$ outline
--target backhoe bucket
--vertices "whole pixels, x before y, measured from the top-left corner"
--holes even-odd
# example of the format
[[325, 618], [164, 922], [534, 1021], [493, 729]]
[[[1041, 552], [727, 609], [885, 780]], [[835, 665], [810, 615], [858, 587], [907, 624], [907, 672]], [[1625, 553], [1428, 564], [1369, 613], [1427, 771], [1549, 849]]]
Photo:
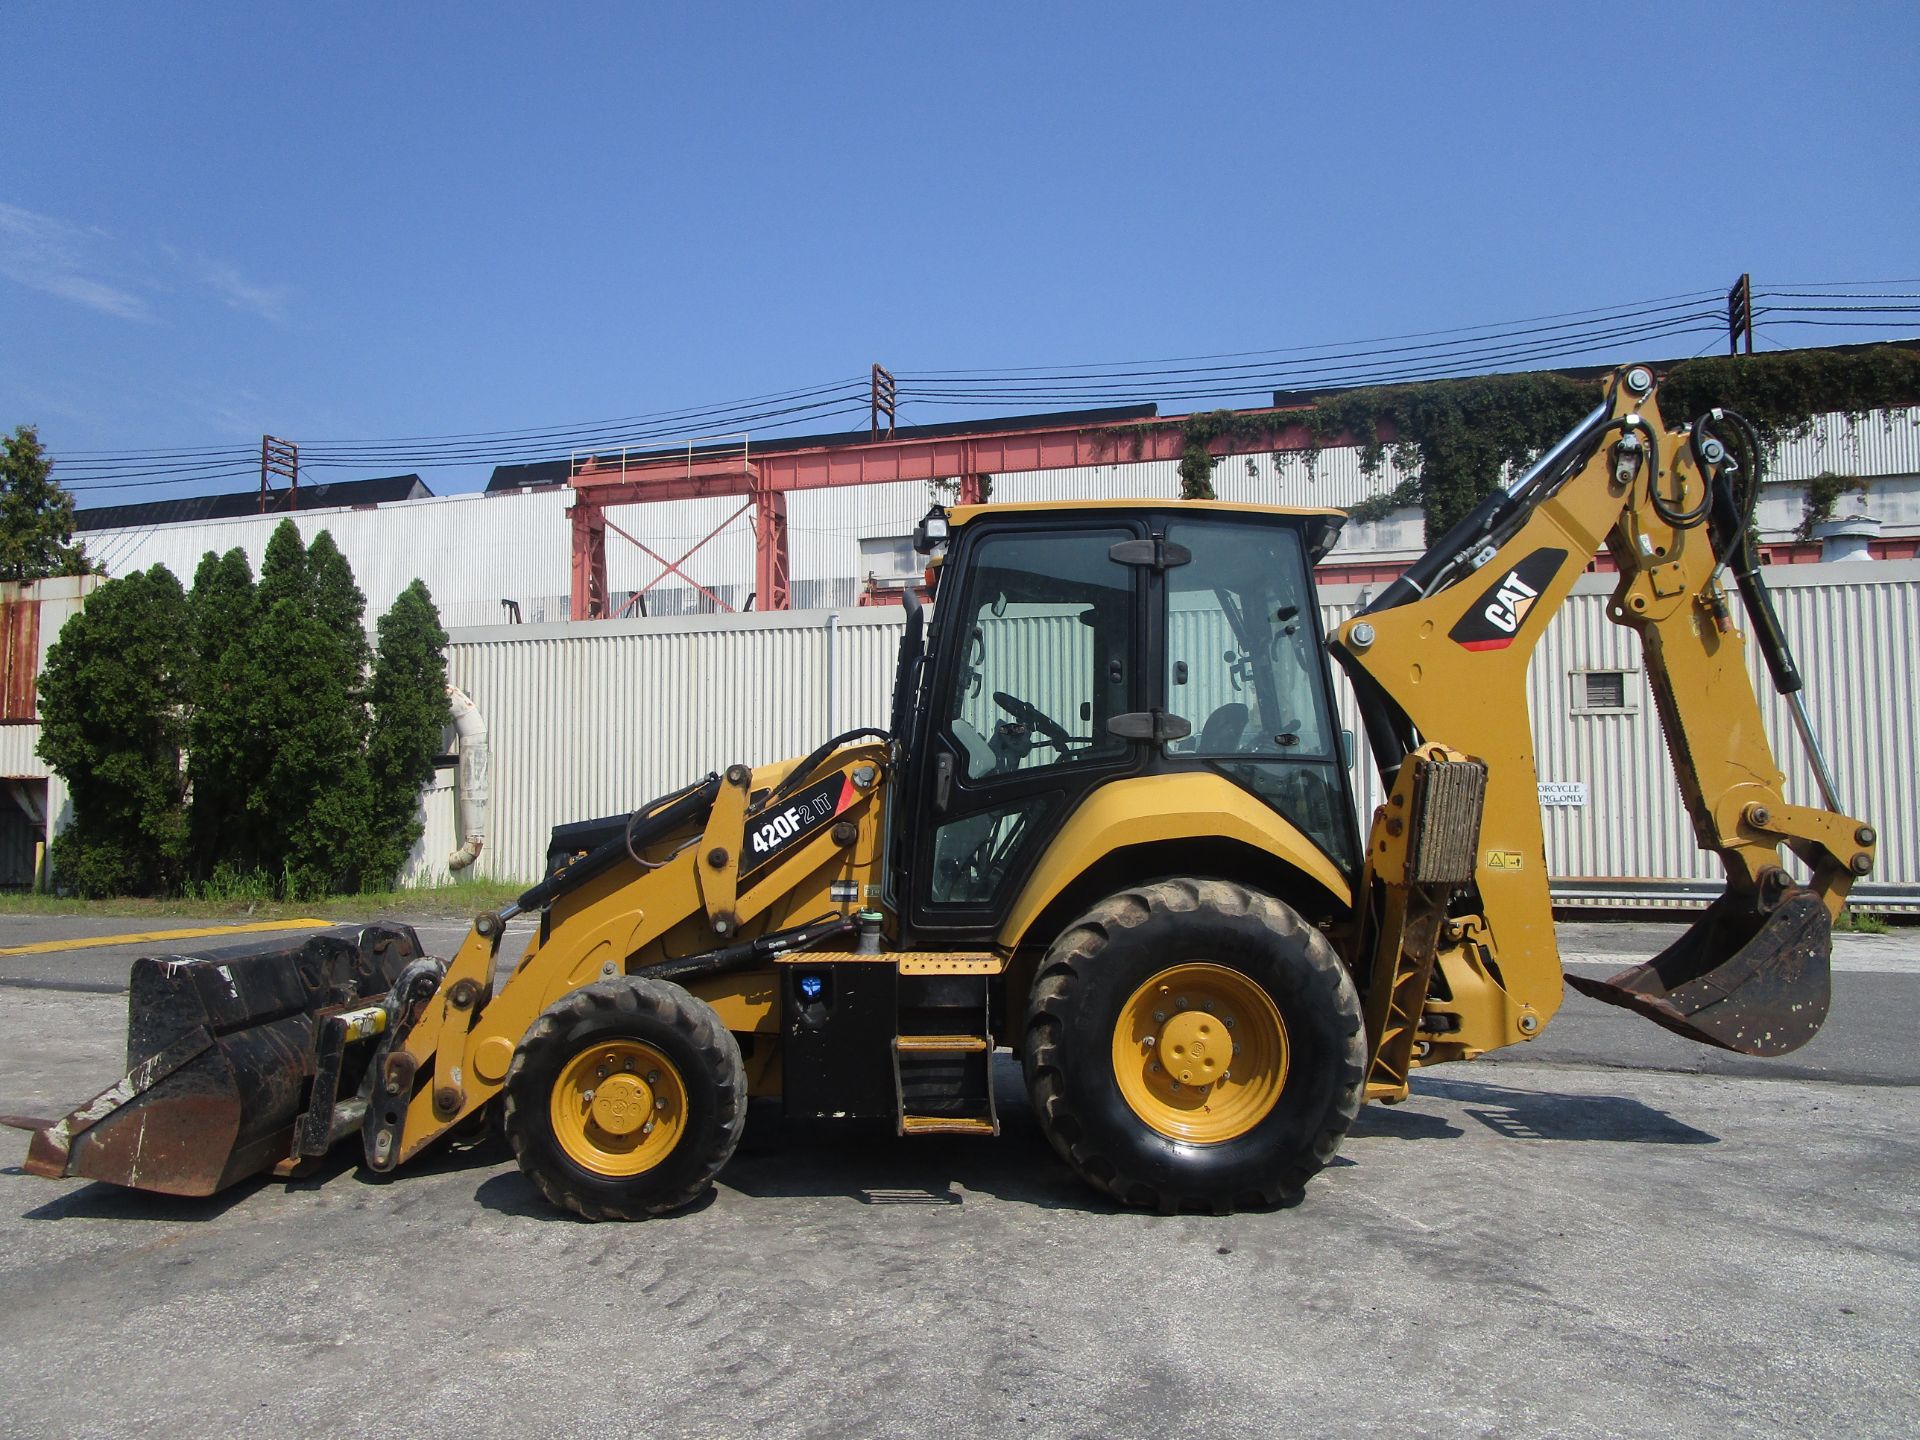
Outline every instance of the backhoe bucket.
[[1831, 923], [1824, 904], [1814, 891], [1795, 888], [1770, 913], [1760, 914], [1751, 896], [1723, 895], [1685, 935], [1654, 959], [1599, 981], [1568, 974], [1567, 982], [1583, 994], [1630, 1009], [1689, 1039], [1747, 1055], [1776, 1056], [1795, 1050], [1812, 1038], [1827, 1017], [1830, 994]]
[[315, 1037], [326, 1015], [384, 999], [407, 962], [419, 954], [418, 938], [405, 924], [377, 924], [333, 929], [265, 949], [237, 946], [191, 956], [139, 958], [132, 966], [129, 987], [128, 1075], [64, 1119], [35, 1129], [24, 1168], [30, 1173], [53, 1178], [72, 1176], [176, 1195], [205, 1196], [289, 1158], [293, 1128], [307, 1107], [317, 1063]]

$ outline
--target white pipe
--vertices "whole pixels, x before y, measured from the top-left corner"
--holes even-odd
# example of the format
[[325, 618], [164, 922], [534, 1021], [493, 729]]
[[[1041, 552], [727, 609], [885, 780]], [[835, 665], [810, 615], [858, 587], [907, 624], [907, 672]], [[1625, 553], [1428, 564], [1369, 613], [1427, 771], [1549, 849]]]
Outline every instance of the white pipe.
[[835, 641], [839, 615], [837, 611], [828, 613], [825, 630], [825, 675], [826, 737], [830, 737], [838, 733], [836, 727], [835, 684]]
[[447, 689], [452, 721], [459, 747], [457, 779], [457, 812], [464, 843], [448, 856], [448, 869], [457, 872], [471, 866], [485, 845], [489, 811], [488, 769], [489, 747], [487, 725], [472, 699], [456, 687], [449, 685]]

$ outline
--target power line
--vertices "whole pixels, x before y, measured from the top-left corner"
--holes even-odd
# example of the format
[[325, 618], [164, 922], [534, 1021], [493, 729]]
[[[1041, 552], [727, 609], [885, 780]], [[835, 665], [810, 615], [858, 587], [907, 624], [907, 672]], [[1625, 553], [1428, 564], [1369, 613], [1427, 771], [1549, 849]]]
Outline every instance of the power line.
[[[1349, 342], [1134, 361], [1081, 362], [967, 370], [897, 370], [901, 398], [921, 406], [957, 409], [1014, 404], [1075, 404], [1226, 400], [1285, 390], [1419, 382], [1578, 356], [1653, 340], [1725, 333], [1726, 319], [1719, 291], [1693, 291], [1619, 305]], [[706, 406], [687, 406], [609, 420], [525, 428], [302, 444], [303, 469], [328, 470], [388, 466], [412, 470], [554, 461], [571, 454], [673, 449], [680, 444], [750, 431], [778, 433], [865, 412], [870, 396], [865, 375]], [[75, 493], [210, 483], [253, 473], [254, 450], [228, 445], [139, 450], [62, 452], [53, 457]], [[1887, 329], [1920, 309], [1920, 292], [1903, 290], [1920, 279], [1848, 282], [1803, 282], [1754, 292], [1754, 300], [1821, 302], [1755, 304], [1755, 317], [1768, 316], [1770, 334], [1786, 326]]]

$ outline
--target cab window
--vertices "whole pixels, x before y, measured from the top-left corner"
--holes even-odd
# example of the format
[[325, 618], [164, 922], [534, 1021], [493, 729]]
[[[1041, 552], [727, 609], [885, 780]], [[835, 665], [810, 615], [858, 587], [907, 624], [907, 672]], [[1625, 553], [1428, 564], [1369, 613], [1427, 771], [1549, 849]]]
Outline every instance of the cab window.
[[1106, 720], [1126, 708], [1130, 665], [1131, 571], [1108, 556], [1112, 545], [1131, 537], [1127, 530], [1106, 530], [1065, 535], [1008, 535], [985, 540], [975, 553], [970, 587], [957, 621], [962, 626], [960, 667], [945, 727], [957, 753], [962, 777], [973, 785], [1044, 769], [1125, 755], [1127, 742], [1107, 731]]

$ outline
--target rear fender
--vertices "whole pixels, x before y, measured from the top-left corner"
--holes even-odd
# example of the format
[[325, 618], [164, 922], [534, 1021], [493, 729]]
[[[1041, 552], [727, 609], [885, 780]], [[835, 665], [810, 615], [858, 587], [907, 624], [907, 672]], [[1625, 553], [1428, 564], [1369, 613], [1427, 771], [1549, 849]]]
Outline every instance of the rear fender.
[[[1350, 880], [1305, 833], [1237, 785], [1211, 772], [1184, 772], [1120, 780], [1098, 789], [1066, 821], [1030, 875], [1000, 932], [999, 943], [1009, 949], [1050, 940], [1042, 917], [1089, 872], [1129, 850], [1226, 842], [1269, 864], [1271, 876], [1264, 887], [1271, 892], [1290, 891], [1309, 921], [1347, 912], [1353, 903]], [[1121, 877], [1113, 889], [1153, 876], [1143, 875]], [[1262, 885], [1259, 877], [1248, 877], [1247, 884]]]

